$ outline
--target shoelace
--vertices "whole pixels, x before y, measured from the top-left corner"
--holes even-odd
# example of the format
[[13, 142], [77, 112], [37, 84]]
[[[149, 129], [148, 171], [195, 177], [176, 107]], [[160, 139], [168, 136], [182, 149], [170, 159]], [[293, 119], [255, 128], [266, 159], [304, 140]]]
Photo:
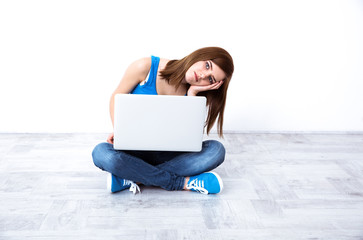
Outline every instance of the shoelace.
[[203, 194], [208, 194], [208, 189], [207, 191], [204, 187], [204, 181], [202, 180], [194, 179], [189, 183], [187, 185], [187, 189], [192, 189]]
[[124, 185], [130, 185], [130, 187], [129, 191], [133, 192], [134, 195], [138, 192], [142, 193], [141, 192], [141, 191], [138, 185], [132, 181], [130, 180], [124, 180]]

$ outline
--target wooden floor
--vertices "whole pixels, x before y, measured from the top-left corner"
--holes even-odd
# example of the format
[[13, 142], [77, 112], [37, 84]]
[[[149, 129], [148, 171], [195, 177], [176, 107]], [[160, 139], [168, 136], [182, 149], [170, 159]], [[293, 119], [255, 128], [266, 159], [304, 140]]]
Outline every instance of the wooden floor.
[[[226, 159], [223, 165], [216, 169], [224, 181], [224, 191], [217, 195], [203, 195], [198, 193], [184, 191], [170, 192], [157, 188], [141, 186], [142, 194], [134, 195], [128, 191], [111, 195], [106, 189], [106, 174], [94, 166], [91, 157], [93, 146], [107, 138], [107, 134], [0, 134], [0, 239], [168, 239], [254, 239], [327, 239], [332, 240], [363, 239], [363, 135], [324, 134], [227, 134], [223, 141], [227, 151]], [[207, 138], [216, 139], [215, 134]]]

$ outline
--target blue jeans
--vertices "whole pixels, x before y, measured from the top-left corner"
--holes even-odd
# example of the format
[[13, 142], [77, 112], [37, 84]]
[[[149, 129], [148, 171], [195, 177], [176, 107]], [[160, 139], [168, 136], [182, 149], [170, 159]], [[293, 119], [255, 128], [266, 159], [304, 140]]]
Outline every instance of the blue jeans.
[[219, 166], [224, 161], [225, 155], [225, 148], [221, 143], [215, 140], [208, 140], [203, 142], [201, 152], [179, 152], [157, 151], [128, 151], [114, 150], [113, 145], [109, 143], [100, 143], [93, 150], [92, 155], [94, 164], [101, 169], [121, 178], [130, 180], [136, 183], [141, 183], [147, 186], [158, 186], [167, 190], [180, 190], [184, 188], [185, 177], [197, 175], [211, 170]]

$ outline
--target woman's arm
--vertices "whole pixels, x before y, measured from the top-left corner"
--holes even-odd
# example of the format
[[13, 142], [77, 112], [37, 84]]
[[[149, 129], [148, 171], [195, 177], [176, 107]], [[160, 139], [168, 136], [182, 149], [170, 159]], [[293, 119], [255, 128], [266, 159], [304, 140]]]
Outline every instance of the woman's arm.
[[150, 69], [151, 65], [151, 59], [150, 57], [148, 58], [143, 58], [136, 61], [131, 64], [126, 70], [118, 86], [112, 94], [110, 100], [110, 105], [109, 105], [112, 124], [113, 126], [114, 124], [114, 96], [119, 93], [123, 93], [127, 94], [131, 92], [138, 84], [145, 80], [146, 77]]

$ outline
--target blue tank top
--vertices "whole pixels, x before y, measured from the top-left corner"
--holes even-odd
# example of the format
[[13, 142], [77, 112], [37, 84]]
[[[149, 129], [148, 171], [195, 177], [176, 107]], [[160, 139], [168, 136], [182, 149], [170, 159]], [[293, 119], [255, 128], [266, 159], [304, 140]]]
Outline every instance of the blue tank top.
[[131, 93], [132, 94], [139, 94], [154, 95], [158, 95], [156, 88], [156, 81], [159, 63], [160, 59], [159, 57], [151, 56], [151, 66], [149, 74], [149, 78], [142, 84], [138, 84], [133, 90]]

